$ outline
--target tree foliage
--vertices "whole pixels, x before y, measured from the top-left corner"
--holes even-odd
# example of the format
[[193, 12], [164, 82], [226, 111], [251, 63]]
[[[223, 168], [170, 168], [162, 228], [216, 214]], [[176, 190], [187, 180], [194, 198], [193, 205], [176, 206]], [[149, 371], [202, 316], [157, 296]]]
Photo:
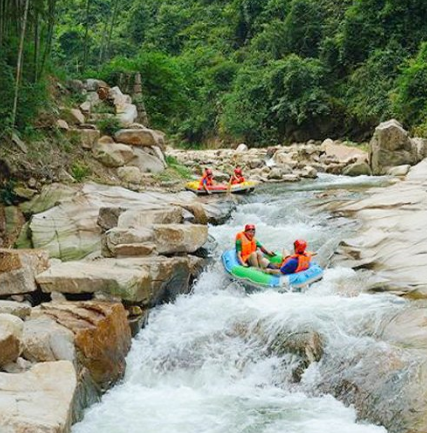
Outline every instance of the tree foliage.
[[[142, 77], [144, 100], [153, 126], [162, 128], [186, 141], [196, 143], [215, 137], [230, 141], [240, 139], [260, 145], [304, 137], [349, 136], [356, 138], [365, 134], [378, 122], [390, 116], [398, 116], [410, 129], [426, 124], [426, 82], [427, 2], [423, 0], [143, 0], [32, 0], [29, 15], [29, 27], [26, 38], [22, 87], [28, 86], [29, 95], [38, 93], [48, 62], [58, 65], [73, 77], [98, 76], [115, 85], [121, 73], [139, 71]], [[19, 17], [24, 1], [0, 0], [0, 45], [2, 49], [0, 80], [3, 93], [14, 81], [20, 24]], [[18, 122], [21, 126], [38, 110], [35, 105], [28, 113], [18, 113]], [[0, 102], [0, 114], [8, 112], [8, 97], [4, 92]]]

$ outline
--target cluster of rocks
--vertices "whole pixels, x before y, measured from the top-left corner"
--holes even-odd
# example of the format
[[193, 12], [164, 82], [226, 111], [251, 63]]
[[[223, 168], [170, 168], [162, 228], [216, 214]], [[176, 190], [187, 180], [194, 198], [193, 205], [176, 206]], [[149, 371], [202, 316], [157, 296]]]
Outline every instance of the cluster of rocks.
[[235, 149], [226, 149], [195, 151], [187, 150], [185, 151], [167, 148], [167, 154], [173, 156], [181, 163], [194, 171], [200, 171], [201, 167], [213, 167], [215, 179], [221, 181], [227, 180], [236, 166], [242, 167], [245, 177], [255, 181], [264, 182], [295, 182], [305, 178], [316, 178], [319, 171], [334, 174], [346, 174], [351, 175], [372, 174], [368, 164], [368, 155], [366, 151], [328, 139], [321, 143], [312, 142], [305, 144], [295, 144], [288, 146], [278, 146], [266, 148], [248, 148], [246, 144], [241, 144]]
[[400, 123], [395, 120], [391, 120], [378, 125], [366, 151], [360, 146], [349, 145], [345, 142], [327, 139], [322, 142], [316, 142], [312, 140], [307, 143], [300, 143], [287, 146], [278, 146], [266, 148], [249, 148], [244, 144], [240, 144], [235, 150], [229, 149], [207, 150], [200, 151], [182, 150], [168, 148], [167, 153], [194, 171], [200, 172], [201, 168], [208, 166], [213, 168], [215, 177], [219, 181], [227, 180], [235, 167], [239, 166], [243, 168], [246, 177], [259, 182], [294, 182], [304, 178], [316, 178], [319, 172], [340, 175], [354, 176], [365, 175], [390, 175], [403, 176], [408, 173], [409, 168], [427, 156], [427, 140], [419, 138], [410, 138]]
[[72, 423], [81, 417], [82, 409], [96, 401], [100, 394], [122, 377], [125, 367], [125, 357], [130, 347], [131, 335], [138, 331], [146, 320], [149, 308], [161, 302], [173, 300], [178, 293], [188, 293], [192, 280], [198, 275], [205, 263], [208, 234], [207, 223], [221, 220], [231, 210], [212, 203], [202, 205], [192, 193], [166, 194], [152, 192], [138, 193], [122, 188], [90, 184], [73, 187], [54, 184], [44, 187], [42, 194], [24, 205], [23, 211], [32, 215], [18, 240], [18, 246], [28, 246], [32, 249], [0, 249], [0, 401], [0, 425], [12, 432], [68, 432]]
[[[100, 80], [89, 79], [84, 82], [75, 80], [69, 83], [71, 90], [81, 95], [85, 95], [86, 99], [78, 108], [64, 108], [60, 110], [61, 117], [57, 122], [57, 127], [66, 132], [66, 134], [79, 142], [83, 148], [93, 152], [93, 157], [106, 167], [116, 169], [118, 177], [126, 184], [140, 184], [146, 175], [161, 173], [167, 166], [163, 153], [165, 144], [163, 132], [147, 128], [147, 119], [145, 110], [142, 114], [138, 112], [137, 105], [132, 103], [131, 95], [123, 94], [118, 86], [110, 88], [106, 83]], [[97, 126], [99, 121], [108, 121], [115, 118], [117, 123], [123, 128], [115, 132], [113, 136], [102, 136]], [[108, 110], [113, 112], [104, 112]]]

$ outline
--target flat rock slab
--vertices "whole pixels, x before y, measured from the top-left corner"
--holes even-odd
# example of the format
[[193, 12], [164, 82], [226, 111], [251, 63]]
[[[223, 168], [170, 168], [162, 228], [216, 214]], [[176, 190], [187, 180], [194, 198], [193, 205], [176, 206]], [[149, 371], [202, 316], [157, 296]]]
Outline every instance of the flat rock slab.
[[37, 281], [44, 292], [77, 293], [89, 293], [102, 292], [117, 296], [126, 301], [148, 304], [154, 304], [166, 290], [180, 290], [185, 291], [188, 287], [188, 281], [190, 277], [189, 260], [185, 257], [176, 257], [170, 258], [158, 256], [160, 257], [121, 259], [114, 259], [110, 258], [102, 259], [91, 262], [83, 262], [79, 261], [63, 263], [54, 266], [37, 276]]
[[77, 387], [77, 379], [73, 364], [68, 361], [59, 361], [37, 364], [27, 372], [16, 374], [0, 373], [0, 420], [1, 432], [10, 433], [65, 433], [70, 431], [72, 419], [73, 402]]
[[339, 210], [345, 212], [361, 221], [361, 226], [356, 236], [344, 241], [334, 257], [334, 264], [348, 265], [355, 268], [367, 268], [374, 271], [381, 279], [381, 289], [393, 291], [399, 294], [410, 294], [416, 297], [427, 297], [427, 232], [426, 228], [427, 214], [427, 196], [426, 192], [427, 178], [427, 159], [411, 169], [406, 179], [388, 187], [373, 189], [367, 198], [340, 206]]

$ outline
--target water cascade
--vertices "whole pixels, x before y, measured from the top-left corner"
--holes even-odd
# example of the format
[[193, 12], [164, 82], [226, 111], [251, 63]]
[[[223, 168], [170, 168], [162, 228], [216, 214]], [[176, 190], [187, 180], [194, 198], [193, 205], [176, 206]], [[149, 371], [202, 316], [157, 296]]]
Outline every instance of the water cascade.
[[363, 275], [344, 268], [327, 269], [324, 279], [303, 293], [281, 293], [271, 290], [246, 292], [244, 288], [228, 279], [221, 267], [219, 256], [224, 248], [232, 246], [235, 233], [248, 221], [257, 225], [257, 238], [269, 248], [279, 250], [284, 246], [289, 248], [295, 238], [308, 239], [312, 250], [319, 251], [319, 260], [326, 260], [346, 233], [354, 229], [354, 225], [343, 218], [334, 218], [310, 205], [321, 196], [323, 191], [345, 186], [354, 191], [356, 181], [326, 176], [315, 182], [291, 187], [269, 187], [241, 203], [227, 224], [209, 229], [217, 243], [214, 261], [196, 283], [190, 295], [182, 296], [173, 304], [162, 305], [151, 312], [148, 326], [138, 334], [128, 358], [128, 365], [125, 379], [103, 397], [102, 401], [88, 410], [83, 421], [73, 427], [73, 433], [327, 433], [385, 433], [386, 429], [356, 419], [356, 411], [321, 391], [323, 382], [338, 372], [329, 370], [335, 367], [337, 358], [349, 369], [358, 369], [360, 363], [351, 362], [345, 363], [345, 359], [363, 358], [363, 353], [387, 350], [386, 344], [373, 337], [379, 323], [406, 306], [406, 302], [390, 295], [371, 295], [364, 293], [365, 281]]

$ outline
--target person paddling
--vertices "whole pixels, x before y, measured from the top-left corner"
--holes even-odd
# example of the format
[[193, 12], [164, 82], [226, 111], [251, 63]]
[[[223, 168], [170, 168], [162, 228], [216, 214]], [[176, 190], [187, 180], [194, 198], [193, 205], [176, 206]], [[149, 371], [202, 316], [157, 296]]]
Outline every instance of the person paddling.
[[209, 194], [211, 194], [211, 192], [208, 188], [214, 185], [213, 174], [212, 170], [208, 168], [204, 170], [204, 172], [199, 184], [199, 188], [203, 189]]
[[261, 252], [271, 257], [275, 256], [275, 253], [264, 248], [255, 238], [255, 232], [256, 230], [255, 225], [247, 224], [244, 229], [244, 231], [237, 234], [235, 242], [237, 256], [241, 265], [246, 267], [249, 266], [265, 269], [270, 265], [269, 260], [262, 255]]
[[299, 239], [294, 242], [294, 254], [290, 255], [284, 255], [283, 260], [281, 264], [279, 269], [267, 269], [266, 272], [272, 274], [282, 274], [287, 275], [296, 273], [301, 272], [307, 270], [310, 266], [312, 256], [316, 254], [306, 251], [307, 247], [307, 241]]
[[240, 167], [236, 167], [234, 170], [234, 174], [230, 177], [229, 184], [231, 185], [235, 185], [243, 183], [246, 181], [243, 175], [242, 170]]

